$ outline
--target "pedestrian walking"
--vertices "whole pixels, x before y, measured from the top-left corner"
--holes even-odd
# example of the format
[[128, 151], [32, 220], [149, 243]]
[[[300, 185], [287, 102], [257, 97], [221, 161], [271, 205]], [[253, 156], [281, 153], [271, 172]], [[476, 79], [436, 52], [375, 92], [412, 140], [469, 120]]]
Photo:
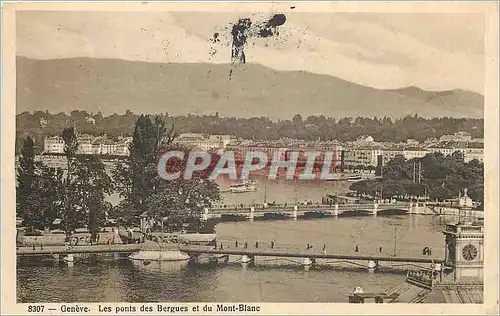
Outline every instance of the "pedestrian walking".
[[238, 244], [238, 240], [236, 240], [235, 242], [235, 246], [237, 249], [239, 245]]
[[274, 249], [274, 245], [275, 245], [274, 241], [271, 241], [271, 249]]
[[322, 250], [323, 255], [324, 254], [326, 254], [326, 249], [327, 245], [325, 243]]
[[245, 241], [244, 246], [245, 249], [248, 248], [248, 243], [249, 242]]
[[380, 254], [382, 251], [382, 247], [380, 247], [379, 250]]
[[258, 248], [259, 244], [257, 240], [255, 243], [255, 248]]
[[355, 252], [359, 252], [359, 247], [360, 246], [356, 245], [355, 250]]

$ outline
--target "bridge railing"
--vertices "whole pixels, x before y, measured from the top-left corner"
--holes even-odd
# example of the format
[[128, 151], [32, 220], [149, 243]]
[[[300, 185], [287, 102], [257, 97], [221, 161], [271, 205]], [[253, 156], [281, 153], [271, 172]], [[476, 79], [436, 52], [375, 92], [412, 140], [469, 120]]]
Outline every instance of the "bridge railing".
[[[260, 204], [250, 205], [246, 204], [236, 205], [227, 205], [223, 207], [217, 207], [209, 209], [208, 212], [212, 214], [247, 214], [251, 212], [252, 206], [254, 211], [259, 213], [266, 212], [270, 212], [270, 213], [278, 211], [283, 212], [293, 212], [295, 206], [297, 207], [297, 211], [334, 211], [337, 206], [338, 211], [353, 210], [373, 210], [375, 203], [367, 203], [365, 204], [341, 204], [337, 205], [311, 204], [307, 205], [285, 204], [274, 205], [265, 207]], [[406, 203], [388, 203], [383, 204], [377, 204], [378, 210], [390, 208], [407, 208], [410, 206]]]

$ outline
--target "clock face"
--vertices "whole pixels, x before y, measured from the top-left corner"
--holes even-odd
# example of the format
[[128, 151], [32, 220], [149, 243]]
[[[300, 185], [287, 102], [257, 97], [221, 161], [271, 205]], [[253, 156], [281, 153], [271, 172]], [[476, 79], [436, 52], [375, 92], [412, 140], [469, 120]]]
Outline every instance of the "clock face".
[[470, 261], [474, 260], [477, 256], [477, 249], [474, 245], [470, 244], [467, 244], [462, 250], [462, 255], [465, 260]]

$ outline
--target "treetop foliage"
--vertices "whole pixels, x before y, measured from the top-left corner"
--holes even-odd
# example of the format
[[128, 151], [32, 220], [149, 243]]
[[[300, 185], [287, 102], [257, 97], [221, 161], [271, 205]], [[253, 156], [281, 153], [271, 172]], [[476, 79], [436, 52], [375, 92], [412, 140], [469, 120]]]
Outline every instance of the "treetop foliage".
[[[322, 115], [303, 118], [297, 113], [291, 120], [283, 120], [273, 121], [265, 117], [245, 118], [223, 117], [217, 115], [190, 115], [173, 117], [166, 113], [155, 116], [155, 125], [160, 129], [175, 125], [175, 132], [180, 133], [190, 132], [208, 134], [227, 134], [246, 139], [265, 140], [276, 140], [284, 137], [307, 140], [324, 140], [353, 141], [364, 135], [370, 135], [377, 141], [400, 142], [409, 138], [423, 141], [429, 138], [436, 137], [461, 131], [470, 133], [474, 138], [482, 138], [484, 133], [483, 127], [484, 119], [455, 118], [447, 117], [428, 119], [416, 116], [409, 116], [395, 120], [389, 117], [357, 118], [350, 117], [337, 119], [333, 118], [328, 118]], [[54, 114], [41, 111], [20, 113], [16, 116], [17, 136], [19, 141], [29, 135], [34, 138], [36, 146], [40, 150], [45, 136], [59, 135], [61, 130], [69, 126], [74, 126], [79, 133], [98, 135], [103, 134], [116, 138], [125, 135], [132, 136], [135, 132], [135, 123], [142, 116], [128, 111], [124, 114], [113, 114], [105, 117], [100, 113], [91, 113], [75, 110], [68, 115], [64, 113]], [[160, 121], [166, 123], [161, 126]]]

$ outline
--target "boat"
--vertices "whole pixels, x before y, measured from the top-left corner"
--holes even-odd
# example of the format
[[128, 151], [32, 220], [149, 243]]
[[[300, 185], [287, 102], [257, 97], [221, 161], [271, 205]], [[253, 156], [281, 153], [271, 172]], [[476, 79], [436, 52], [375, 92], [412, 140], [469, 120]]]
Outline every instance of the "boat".
[[329, 174], [327, 178], [324, 180], [329, 181], [338, 181], [345, 180], [345, 176], [344, 178], [343, 174], [337, 173], [333, 173], [335, 174]]
[[360, 175], [350, 175], [335, 173], [336, 174], [331, 174], [324, 180], [329, 181], [345, 181], [352, 182], [359, 181], [363, 180], [363, 177]]
[[179, 232], [181, 233], [163, 234], [154, 234], [150, 240], [146, 240], [141, 246], [140, 250], [131, 254], [128, 258], [131, 260], [138, 260], [146, 262], [157, 261], [186, 261], [191, 259], [190, 255], [180, 250], [180, 246], [183, 245], [204, 246], [212, 248], [216, 240], [216, 234], [206, 234]]
[[245, 182], [230, 185], [229, 188], [230, 192], [234, 193], [238, 193], [253, 192], [257, 190], [257, 182], [255, 181], [243, 181]]
[[354, 175], [350, 176], [347, 176], [346, 178], [348, 182], [355, 182], [363, 180], [363, 177], [360, 175]]
[[138, 260], [147, 262], [156, 261], [186, 261], [190, 259], [189, 255], [179, 250], [178, 247], [172, 245], [164, 246], [163, 247], [155, 243], [151, 242], [146, 242], [147, 246], [140, 250], [130, 255], [128, 258], [132, 260]]

